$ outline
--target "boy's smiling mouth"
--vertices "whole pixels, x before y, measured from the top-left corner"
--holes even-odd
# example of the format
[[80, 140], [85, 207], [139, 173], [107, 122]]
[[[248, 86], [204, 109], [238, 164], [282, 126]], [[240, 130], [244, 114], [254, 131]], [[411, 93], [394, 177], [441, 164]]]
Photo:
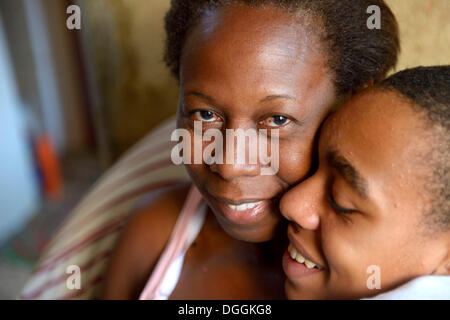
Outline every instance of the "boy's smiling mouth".
[[290, 237], [288, 232], [288, 237], [290, 241], [289, 245], [283, 256], [283, 269], [287, 277], [292, 280], [301, 278], [318, 273], [325, 270], [325, 267], [319, 264], [311, 258], [311, 257], [297, 241], [291, 237]]
[[291, 258], [299, 263], [304, 264], [309, 269], [315, 268], [321, 270], [323, 269], [323, 267], [305, 258], [292, 244], [293, 243], [289, 243], [288, 249], [287, 249], [289, 253]]

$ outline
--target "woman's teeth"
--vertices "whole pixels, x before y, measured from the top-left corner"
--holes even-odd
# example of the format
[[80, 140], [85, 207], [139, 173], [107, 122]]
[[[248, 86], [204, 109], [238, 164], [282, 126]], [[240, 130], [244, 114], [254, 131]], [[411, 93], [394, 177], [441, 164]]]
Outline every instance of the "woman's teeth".
[[245, 203], [238, 205], [236, 205], [228, 204], [228, 207], [233, 210], [239, 211], [243, 211], [254, 208], [256, 206], [262, 202], [263, 201], [259, 201], [257, 202]]
[[298, 252], [294, 246], [290, 243], [288, 247], [288, 251], [292, 259], [296, 260], [297, 262], [305, 264], [308, 269], [317, 268], [317, 269], [321, 269], [323, 268], [306, 259]]

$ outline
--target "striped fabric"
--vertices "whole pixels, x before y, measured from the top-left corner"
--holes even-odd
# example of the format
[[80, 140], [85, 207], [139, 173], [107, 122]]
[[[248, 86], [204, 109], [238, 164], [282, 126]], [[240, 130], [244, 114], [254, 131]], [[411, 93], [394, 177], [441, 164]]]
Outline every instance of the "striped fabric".
[[196, 187], [192, 186], [190, 190], [168, 242], [145, 287], [140, 296], [139, 300], [167, 300], [178, 282], [181, 266], [177, 271], [177, 266], [173, 269], [173, 264], [179, 262], [179, 265], [182, 266], [185, 254], [188, 249], [197, 236], [203, 226], [206, 210], [206, 205], [203, 201], [203, 197]]
[[[55, 234], [46, 248], [30, 278], [20, 295], [19, 299], [93, 299], [98, 298], [100, 287], [105, 273], [105, 269], [118, 237], [133, 207], [144, 197], [155, 196], [165, 187], [178, 183], [188, 181], [189, 177], [182, 166], [175, 166], [172, 162], [170, 157], [171, 149], [173, 145], [170, 141], [171, 132], [175, 127], [175, 119], [170, 119], [160, 127], [153, 131], [135, 146], [96, 183]], [[77, 265], [81, 271], [81, 289], [69, 289], [66, 283], [71, 274], [66, 272], [70, 265]]]

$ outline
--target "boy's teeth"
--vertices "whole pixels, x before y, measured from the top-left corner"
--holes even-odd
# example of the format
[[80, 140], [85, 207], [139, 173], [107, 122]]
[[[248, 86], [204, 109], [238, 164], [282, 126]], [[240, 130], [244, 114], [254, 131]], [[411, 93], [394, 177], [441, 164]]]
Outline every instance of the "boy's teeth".
[[295, 259], [297, 262], [301, 263], [305, 263], [305, 259], [301, 254], [297, 253], [297, 255]]
[[295, 260], [296, 258], [297, 252], [293, 246], [292, 244], [289, 244], [288, 250], [290, 254], [291, 258]]
[[312, 262], [306, 259], [296, 250], [294, 246], [290, 243], [288, 247], [288, 251], [292, 259], [295, 260], [300, 263], [304, 263], [306, 266], [306, 267], [310, 269], [315, 267], [319, 269], [321, 269], [322, 268], [318, 266]]
[[263, 201], [257, 201], [259, 202], [245, 203], [238, 205], [228, 204], [229, 208], [230, 208], [233, 210], [239, 211], [243, 211], [254, 208], [257, 205]]
[[316, 265], [310, 261], [309, 260], [305, 260], [305, 264], [307, 267], [308, 268], [314, 268]]

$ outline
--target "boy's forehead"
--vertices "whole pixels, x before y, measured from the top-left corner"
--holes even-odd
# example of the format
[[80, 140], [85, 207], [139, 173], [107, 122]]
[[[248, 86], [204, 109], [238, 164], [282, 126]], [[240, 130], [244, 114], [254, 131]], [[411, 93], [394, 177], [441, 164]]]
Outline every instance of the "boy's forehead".
[[423, 124], [418, 113], [414, 111], [412, 107], [408, 101], [395, 92], [386, 90], [376, 89], [370, 89], [356, 95], [342, 105], [341, 108], [331, 115], [324, 127], [324, 135], [327, 135], [331, 140], [336, 139], [341, 142], [343, 134], [349, 134], [355, 137], [347, 142], [359, 141], [378, 145], [382, 147], [388, 148], [390, 144], [395, 144], [404, 138], [413, 139], [421, 128], [423, 129]]
[[321, 142], [322, 153], [329, 149], [333, 149], [345, 156], [364, 172], [368, 175], [381, 175], [387, 183], [391, 183], [390, 179], [403, 172], [407, 172], [416, 168], [419, 160], [429, 147], [429, 141], [424, 136], [424, 123], [417, 112], [415, 112], [407, 100], [394, 92], [377, 89], [371, 89], [357, 95], [349, 100], [336, 112], [329, 118], [324, 126], [321, 136]]

